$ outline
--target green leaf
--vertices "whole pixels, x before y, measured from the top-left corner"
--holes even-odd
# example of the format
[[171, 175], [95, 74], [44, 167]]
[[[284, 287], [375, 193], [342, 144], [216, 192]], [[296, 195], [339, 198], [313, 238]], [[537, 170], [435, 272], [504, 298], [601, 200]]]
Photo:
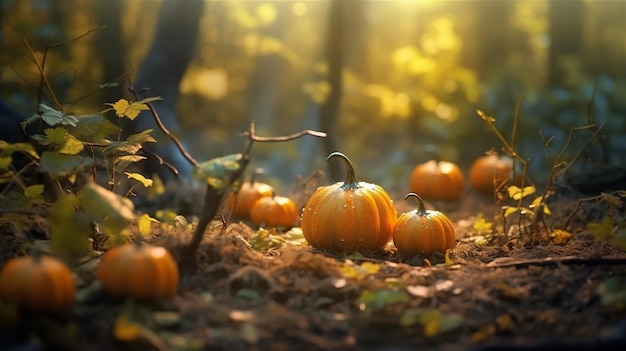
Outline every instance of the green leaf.
[[620, 311], [624, 311], [626, 308], [626, 284], [624, 284], [620, 277], [609, 277], [598, 286], [597, 292], [600, 297], [601, 304], [604, 308], [619, 312]]
[[135, 103], [146, 104], [151, 103], [156, 101], [160, 101], [165, 100], [161, 97], [158, 96], [154, 97], [148, 97], [140, 100]]
[[156, 140], [149, 134], [154, 130], [150, 129], [148, 129], [141, 132], [134, 134], [130, 135], [127, 139], [130, 143], [133, 143], [142, 144], [150, 142], [156, 142]]
[[134, 163], [136, 163], [146, 159], [146, 157], [138, 155], [125, 155], [121, 156], [116, 156], [113, 160], [115, 167], [117, 172], [122, 172], [129, 166]]
[[224, 189], [229, 186], [234, 172], [237, 172], [241, 166], [240, 162], [243, 156], [242, 154], [238, 153], [220, 157], [218, 157], [201, 163], [194, 168], [192, 175], [193, 178], [198, 181], [205, 182], [216, 189]]
[[82, 190], [80, 197], [81, 204], [92, 220], [101, 223], [102, 230], [105, 234], [118, 237], [123, 234], [126, 234], [124, 230], [135, 219], [134, 212], [134, 206], [132, 201], [113, 192], [93, 182], [85, 185]]
[[8, 143], [4, 140], [0, 140], [0, 155], [7, 156], [5, 155], [10, 155], [15, 152], [21, 152], [27, 154], [35, 159], [39, 159], [39, 156], [32, 145], [29, 143]]
[[356, 301], [359, 305], [361, 310], [368, 311], [372, 311], [379, 310], [390, 304], [405, 302], [409, 301], [409, 295], [404, 291], [387, 289], [383, 289], [372, 291], [368, 289], [363, 289]]
[[77, 139], [87, 142], [98, 143], [103, 143], [107, 142], [107, 137], [115, 133], [119, 132], [119, 128], [105, 117], [101, 114], [93, 114], [95, 115], [78, 116], [78, 122], [75, 127], [67, 128]]
[[595, 222], [590, 222], [586, 225], [586, 229], [593, 233], [595, 237], [604, 240], [609, 240], [613, 233], [614, 228], [615, 224], [614, 220], [609, 216], [605, 215], [600, 223]]
[[249, 289], [245, 288], [237, 291], [236, 295], [238, 296], [236, 297], [241, 297], [252, 301], [256, 301], [260, 300], [261, 296], [259, 292], [253, 289]]
[[619, 248], [624, 251], [626, 251], [626, 228], [620, 227], [615, 234], [612, 240], [613, 243]]
[[75, 116], [66, 114], [62, 112], [48, 106], [44, 104], [39, 105], [38, 113], [33, 114], [33, 115], [22, 122], [22, 128], [29, 124], [39, 119], [41, 119], [46, 123], [51, 126], [63, 125], [76, 126], [78, 120]]
[[64, 259], [71, 262], [85, 255], [90, 251], [91, 245], [88, 238], [94, 231], [92, 221], [81, 211], [77, 210], [80, 200], [74, 195], [62, 195], [53, 205], [51, 209], [48, 221], [50, 226], [50, 244], [52, 252]]
[[12, 158], [9, 154], [9, 156], [4, 156], [0, 157], [0, 170], [8, 171], [10, 168], [12, 162]]
[[25, 197], [29, 198], [30, 199], [36, 198], [42, 195], [44, 190], [44, 185], [42, 184], [34, 184], [36, 185], [32, 185], [25, 188], [24, 193]]
[[67, 155], [54, 152], [43, 152], [39, 165], [39, 172], [47, 172], [55, 176], [59, 177], [71, 175], [74, 175], [84, 168], [92, 166], [94, 162], [92, 158], [75, 155]]

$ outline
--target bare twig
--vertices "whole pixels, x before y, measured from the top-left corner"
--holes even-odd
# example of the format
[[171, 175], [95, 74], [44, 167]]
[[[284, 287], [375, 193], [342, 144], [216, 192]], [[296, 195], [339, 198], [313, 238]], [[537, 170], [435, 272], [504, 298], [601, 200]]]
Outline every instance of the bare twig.
[[[164, 134], [173, 141], [179, 150], [182, 156], [194, 166], [198, 166], [198, 162], [188, 153], [183, 145], [178, 138], [173, 135], [162, 122], [157, 112], [152, 103], [146, 103], [157, 125]], [[129, 84], [129, 90], [137, 100], [140, 100], [138, 92]]]
[[572, 264], [595, 265], [603, 265], [626, 264], [626, 258], [620, 257], [589, 257], [567, 256], [561, 257], [551, 257], [535, 259], [530, 259], [516, 260], [498, 263], [496, 262], [490, 262], [483, 267], [492, 268], [517, 267], [519, 268], [533, 265], [536, 266], [542, 266], [562, 264]]
[[23, 35], [22, 39], [29, 53], [31, 59], [36, 66], [39, 72], [40, 76], [40, 82], [39, 86], [45, 85], [55, 106], [56, 110], [62, 111], [63, 109], [62, 105], [58, 100], [50, 83], [48, 79], [45, 74], [44, 68], [47, 49], [44, 53], [43, 62], [40, 63], [36, 57], [33, 50], [27, 40]]
[[[181, 268], [184, 270], [191, 270], [195, 269], [197, 265], [196, 258], [196, 253], [202, 241], [205, 231], [209, 224], [216, 216], [222, 202], [225, 196], [230, 190], [232, 184], [242, 177], [251, 159], [251, 152], [254, 142], [281, 142], [295, 139], [305, 135], [310, 135], [320, 137], [325, 137], [327, 133], [309, 130], [304, 130], [300, 132], [286, 136], [268, 137], [261, 137], [256, 135], [254, 121], [251, 121], [249, 130], [242, 134], [248, 137], [248, 144], [245, 152], [238, 161], [239, 167], [229, 175], [228, 182], [228, 186], [224, 187], [216, 188], [209, 184], [207, 184], [203, 207], [198, 224], [190, 242], [182, 248], [181, 255]], [[223, 224], [222, 228], [226, 228]]]

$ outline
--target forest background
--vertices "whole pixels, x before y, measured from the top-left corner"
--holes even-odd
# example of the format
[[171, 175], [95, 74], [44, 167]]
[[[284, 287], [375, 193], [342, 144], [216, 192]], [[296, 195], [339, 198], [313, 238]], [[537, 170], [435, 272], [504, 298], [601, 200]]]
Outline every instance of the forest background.
[[[330, 91], [325, 51], [330, 37], [341, 35], [343, 94], [339, 113], [328, 133], [360, 169], [360, 177], [394, 191], [405, 191], [406, 180], [413, 166], [430, 158], [426, 145], [435, 145], [442, 159], [457, 162], [467, 169], [472, 160], [500, 143], [475, 113], [478, 108], [495, 117], [497, 126], [508, 137], [519, 102], [518, 152], [531, 160], [529, 174], [541, 183], [548, 171], [541, 134], [553, 140], [547, 148], [552, 154], [564, 146], [571, 126], [603, 125], [602, 139], [587, 150], [597, 162], [610, 165], [625, 164], [626, 100], [626, 0], [395, 1], [349, 1], [348, 11], [343, 11], [339, 31], [330, 34], [329, 1], [206, 1], [195, 55], [180, 84], [181, 97], [175, 106], [182, 126], [175, 132], [183, 138], [192, 154], [200, 160], [241, 151], [246, 141], [237, 136], [254, 120], [260, 135], [286, 135], [304, 128], [319, 129], [319, 113]], [[156, 0], [29, 0], [1, 2], [0, 98], [28, 117], [35, 111], [39, 74], [23, 42], [25, 38], [39, 58], [50, 45], [71, 41], [47, 51], [46, 72], [67, 111], [87, 115], [103, 110], [106, 104], [128, 96], [127, 88], [152, 42], [162, 1]], [[325, 166], [322, 141], [305, 137], [289, 147], [279, 144], [256, 145], [251, 169], [262, 166], [273, 184], [289, 187], [296, 177]], [[583, 130], [576, 133], [570, 148], [572, 154], [580, 150], [592, 132]]]

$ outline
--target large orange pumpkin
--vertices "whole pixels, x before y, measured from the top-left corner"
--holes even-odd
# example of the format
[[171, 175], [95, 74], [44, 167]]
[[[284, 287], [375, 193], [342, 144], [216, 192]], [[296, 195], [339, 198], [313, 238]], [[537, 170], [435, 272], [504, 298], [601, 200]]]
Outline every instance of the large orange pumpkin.
[[254, 174], [249, 182], [244, 182], [237, 193], [230, 193], [227, 198], [226, 202], [226, 206], [233, 216], [241, 218], [247, 218], [250, 214], [250, 210], [257, 200], [263, 197], [270, 197], [274, 193], [274, 189], [271, 185], [264, 183], [255, 181], [256, 174]]
[[290, 198], [274, 195], [270, 197], [263, 197], [257, 200], [250, 211], [250, 218], [253, 223], [258, 226], [263, 225], [267, 227], [292, 227], [298, 218], [298, 212], [295, 204]]
[[345, 181], [318, 188], [310, 198], [303, 209], [301, 225], [303, 235], [310, 245], [316, 248], [339, 252], [365, 250], [380, 250], [390, 241], [394, 224], [397, 217], [397, 213], [392, 201], [383, 188], [378, 185], [357, 181], [353, 167], [348, 158], [340, 152], [333, 152], [327, 158], [327, 162], [337, 158], [342, 160], [347, 173]]
[[117, 298], [127, 298], [141, 301], [162, 298], [171, 298], [176, 294], [180, 278], [178, 267], [176, 262], [171, 255], [165, 248], [138, 243], [133, 243], [114, 247], [105, 253], [97, 269], [97, 276], [104, 291]]
[[474, 189], [482, 193], [489, 194], [493, 194], [494, 190], [506, 181], [511, 181], [514, 164], [513, 160], [509, 157], [504, 156], [500, 157], [494, 153], [477, 158], [471, 166], [469, 176], [470, 183]]
[[457, 201], [461, 196], [464, 189], [464, 177], [462, 172], [458, 166], [452, 162], [433, 160], [415, 166], [409, 178], [409, 189], [411, 192], [418, 193], [425, 199], [442, 201]]
[[456, 243], [454, 229], [452, 223], [443, 213], [433, 210], [426, 210], [422, 200], [416, 193], [410, 193], [404, 198], [413, 197], [416, 199], [418, 204], [417, 209], [401, 214], [396, 222], [393, 233], [393, 241], [399, 252], [406, 254], [413, 255], [419, 254], [425, 256], [429, 256], [436, 252], [443, 252], [454, 247]]
[[76, 298], [76, 287], [72, 272], [64, 263], [53, 257], [36, 254], [37, 255], [13, 258], [6, 262], [0, 273], [0, 299], [28, 310], [40, 312], [53, 312], [65, 310], [74, 305]]

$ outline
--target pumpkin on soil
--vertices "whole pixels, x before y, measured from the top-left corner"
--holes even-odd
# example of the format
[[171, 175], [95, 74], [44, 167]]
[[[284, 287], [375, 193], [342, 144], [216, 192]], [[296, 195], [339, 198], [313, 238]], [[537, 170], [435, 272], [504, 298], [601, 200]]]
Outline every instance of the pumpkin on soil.
[[12, 258], [4, 265], [0, 274], [0, 299], [18, 306], [27, 310], [38, 312], [56, 312], [65, 310], [73, 306], [76, 300], [76, 287], [72, 272], [63, 262], [53, 257], [36, 254], [35, 255]]
[[443, 253], [456, 245], [454, 228], [450, 220], [442, 212], [431, 210], [426, 210], [422, 200], [416, 193], [410, 193], [404, 198], [413, 197], [417, 199], [418, 205], [417, 209], [400, 215], [395, 225], [393, 233], [393, 241], [399, 252], [406, 254], [413, 255], [419, 254], [425, 256], [429, 256], [436, 252]]
[[226, 201], [226, 208], [230, 211], [232, 215], [241, 218], [247, 218], [250, 214], [251, 209], [256, 202], [258, 200], [263, 197], [270, 197], [274, 193], [274, 189], [271, 185], [264, 183], [255, 181], [256, 173], [254, 174], [249, 182], [244, 182], [238, 192], [229, 194]]
[[104, 254], [97, 270], [97, 276], [104, 291], [117, 298], [127, 298], [141, 301], [172, 297], [177, 293], [180, 276], [177, 264], [171, 255], [165, 248], [138, 243], [131, 243], [112, 248]]
[[442, 201], [455, 201], [459, 199], [463, 193], [464, 187], [464, 177], [462, 172], [458, 166], [451, 162], [435, 160], [430, 160], [415, 167], [412, 172], [409, 179], [409, 189], [411, 192], [418, 193], [425, 199]]
[[267, 227], [292, 227], [298, 218], [298, 212], [295, 204], [291, 199], [281, 196], [273, 195], [270, 197], [263, 197], [256, 201], [250, 211], [250, 216], [251, 220], [255, 225], [259, 226], [263, 225]]
[[482, 193], [489, 194], [493, 194], [495, 189], [507, 180], [511, 180], [514, 163], [510, 157], [500, 157], [494, 154], [478, 157], [472, 165], [470, 170], [469, 177], [470, 183], [474, 189]]
[[310, 198], [303, 209], [301, 226], [304, 237], [310, 245], [316, 248], [337, 251], [380, 250], [390, 241], [394, 224], [397, 218], [397, 213], [392, 201], [383, 188], [378, 185], [357, 181], [353, 167], [348, 158], [339, 152], [333, 152], [327, 158], [328, 162], [337, 157], [342, 160], [347, 173], [345, 182], [339, 182], [331, 185], [318, 188]]

